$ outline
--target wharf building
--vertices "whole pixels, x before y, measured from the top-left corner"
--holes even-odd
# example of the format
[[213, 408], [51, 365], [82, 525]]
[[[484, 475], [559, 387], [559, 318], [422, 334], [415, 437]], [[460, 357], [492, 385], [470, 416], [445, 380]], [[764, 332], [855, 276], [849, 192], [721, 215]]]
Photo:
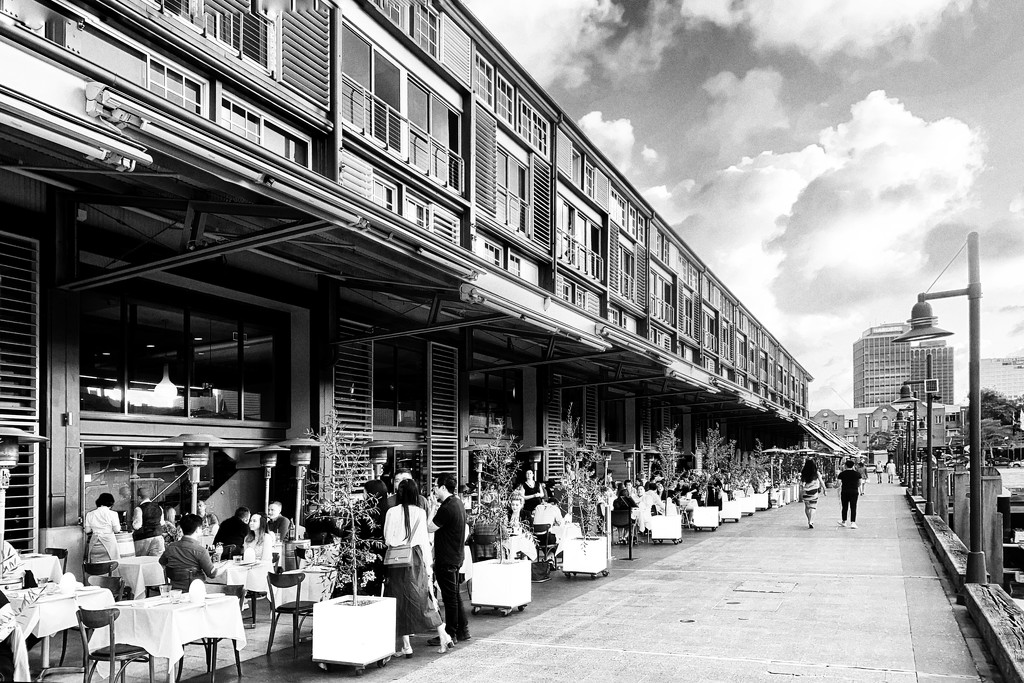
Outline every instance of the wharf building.
[[[333, 413], [362, 438], [393, 442], [384, 475], [408, 466], [422, 485], [440, 473], [475, 478], [467, 447], [501, 426], [541, 452], [540, 477], [557, 477], [562, 470], [561, 422], [571, 405], [587, 445], [649, 446], [661, 428], [674, 425], [687, 453], [715, 425], [744, 452], [762, 445], [797, 445], [814, 425], [807, 420], [808, 373], [464, 7], [454, 0], [345, 0], [300, 8], [267, 0], [0, 0], [0, 321], [0, 423], [44, 435], [49, 443], [24, 447], [7, 496], [7, 537], [17, 548], [69, 547], [73, 564], [83, 545], [81, 519], [101, 491], [114, 493], [119, 511], [129, 510], [140, 487], [151, 488], [163, 502], [184, 504], [182, 452], [159, 441], [186, 432], [212, 433], [232, 444], [215, 450], [202, 472], [201, 492], [223, 518], [241, 504], [262, 508], [264, 479], [254, 448], [301, 436]], [[283, 457], [272, 476], [272, 497], [295, 500], [294, 470]], [[627, 472], [621, 454], [609, 463], [618, 478]]]
[[980, 375], [981, 387], [992, 389], [1008, 397], [1024, 397], [1024, 356], [1013, 357], [980, 359]]
[[[922, 342], [916, 345], [893, 343], [894, 339], [910, 328], [905, 323], [888, 323], [867, 329], [853, 345], [854, 408], [863, 408], [887, 403], [899, 395], [900, 388], [905, 381], [921, 381], [927, 376], [927, 356], [932, 355], [932, 378], [937, 380], [938, 386], [937, 400], [954, 401], [954, 348], [946, 345], [945, 340]], [[923, 385], [914, 385], [919, 394], [923, 398]]]
[[[821, 409], [813, 413], [810, 418], [816, 425], [860, 451], [884, 450], [885, 444], [903, 432], [905, 426], [896, 427], [897, 409], [888, 402], [880, 405], [841, 410]], [[966, 406], [933, 402], [931, 445], [934, 452], [960, 452], [965, 434]], [[918, 406], [917, 419], [917, 448], [922, 451], [928, 447], [926, 403], [923, 399]], [[817, 439], [811, 439], [811, 447], [827, 443]], [[903, 417], [913, 419], [913, 410]]]

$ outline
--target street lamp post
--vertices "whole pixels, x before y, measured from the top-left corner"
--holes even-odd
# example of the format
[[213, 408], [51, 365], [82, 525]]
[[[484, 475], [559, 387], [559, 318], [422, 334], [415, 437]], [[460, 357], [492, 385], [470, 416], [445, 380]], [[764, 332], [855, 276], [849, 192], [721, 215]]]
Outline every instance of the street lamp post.
[[910, 477], [911, 485], [910, 490], [916, 493], [916, 487], [918, 419], [917, 408], [920, 401], [917, 397], [917, 393], [912, 390], [911, 385], [917, 383], [913, 381], [905, 381], [901, 387], [900, 392], [900, 396], [890, 404], [897, 408], [906, 411], [913, 410], [913, 433], [912, 440], [908, 433], [908, 441], [912, 444], [910, 449], [912, 454], [909, 460], [912, 468]]
[[983, 549], [983, 518], [984, 512], [981, 441], [980, 362], [981, 298], [979, 240], [978, 233], [972, 232], [967, 235], [968, 286], [962, 289], [919, 293], [917, 302], [913, 307], [909, 322], [911, 329], [893, 340], [894, 344], [941, 338], [953, 334], [936, 326], [937, 321], [928, 300], [966, 296], [969, 304], [969, 397], [968, 420], [970, 435], [970, 539], [965, 582], [970, 583], [984, 583], [988, 581], [985, 555]]

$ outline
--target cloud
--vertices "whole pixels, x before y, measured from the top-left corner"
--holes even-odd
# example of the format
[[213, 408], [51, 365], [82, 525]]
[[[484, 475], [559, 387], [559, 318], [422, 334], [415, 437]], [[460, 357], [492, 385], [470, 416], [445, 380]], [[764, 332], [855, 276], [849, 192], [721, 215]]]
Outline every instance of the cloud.
[[659, 155], [657, 151], [645, 145], [644, 146], [641, 152], [641, 157], [644, 162], [649, 164], [653, 164], [659, 162]]
[[690, 25], [708, 23], [729, 29], [741, 27], [751, 33], [754, 44], [761, 48], [776, 49], [795, 49], [817, 61], [822, 61], [840, 53], [861, 57], [870, 57], [883, 48], [911, 55], [921, 54], [922, 49], [947, 14], [967, 12], [974, 0], [788, 0], [773, 2], [762, 0], [683, 0], [681, 13]]
[[692, 131], [691, 136], [697, 141], [712, 141], [718, 145], [721, 153], [731, 155], [744, 148], [747, 141], [766, 131], [790, 128], [789, 117], [779, 98], [783, 82], [781, 74], [771, 69], [752, 69], [740, 77], [729, 71], [722, 72], [708, 79], [702, 87], [710, 99], [706, 122]]
[[625, 118], [610, 120], [605, 120], [601, 111], [592, 111], [581, 118], [577, 123], [589, 139], [593, 143], [607, 156], [620, 171], [627, 172], [632, 165], [635, 142], [635, 136], [631, 120]]
[[1024, 215], [1024, 190], [1023, 190], [1014, 196], [1010, 202], [1008, 209], [1010, 213]]
[[622, 25], [623, 7], [611, 0], [518, 0], [514, 2], [496, 2], [492, 0], [464, 0], [466, 4], [528, 71], [546, 88], [559, 82], [571, 88], [580, 86], [588, 81], [593, 63], [606, 52], [605, 44]]

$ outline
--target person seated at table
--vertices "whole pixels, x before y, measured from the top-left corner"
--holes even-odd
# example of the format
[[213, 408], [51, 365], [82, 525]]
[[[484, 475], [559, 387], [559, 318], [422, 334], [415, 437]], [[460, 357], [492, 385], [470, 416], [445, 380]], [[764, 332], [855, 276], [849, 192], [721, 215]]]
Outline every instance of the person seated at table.
[[160, 556], [164, 549], [164, 540], [162, 531], [163, 517], [163, 510], [160, 505], [151, 500], [149, 491], [145, 489], [140, 489], [139, 494], [143, 501], [135, 511], [133, 519], [133, 538], [136, 557], [151, 556]]
[[553, 545], [556, 541], [556, 527], [561, 527], [563, 523], [563, 517], [552, 496], [548, 496], [542, 503], [535, 508], [533, 515], [533, 523], [534, 527], [541, 525], [549, 525], [549, 530], [544, 534], [536, 537], [538, 544], [545, 545]]
[[250, 510], [244, 506], [237, 508], [233, 516], [221, 523], [218, 531], [214, 539], [214, 543], [221, 543], [224, 548], [224, 556], [229, 558], [236, 554], [241, 554], [241, 550], [245, 537], [249, 531]]
[[277, 541], [282, 543], [290, 538], [289, 534], [291, 530], [292, 524], [291, 520], [281, 514], [283, 506], [281, 502], [277, 501], [271, 501], [268, 506], [267, 527], [270, 532], [276, 534]]
[[213, 564], [209, 553], [202, 544], [201, 539], [202, 533], [201, 518], [197, 515], [189, 513], [182, 516], [179, 523], [183, 538], [168, 545], [159, 560], [173, 588], [187, 591], [193, 579], [204, 577], [211, 579], [217, 577], [217, 570]]
[[259, 514], [252, 514], [249, 518], [248, 526], [249, 530], [243, 541], [243, 557], [248, 560], [254, 560], [259, 562], [272, 561], [274, 552], [275, 538], [268, 530], [266, 518]]
[[180, 530], [178, 526], [176, 508], [172, 505], [168, 505], [164, 510], [164, 520], [162, 524], [161, 530], [164, 540], [165, 546], [180, 539]]
[[0, 681], [23, 681], [32, 680], [29, 670], [27, 652], [29, 641], [38, 642], [38, 638], [21, 632], [17, 625], [17, 615], [5, 594], [0, 593]]
[[84, 529], [87, 535], [87, 561], [91, 563], [111, 561], [120, 559], [115, 534], [121, 531], [120, 519], [117, 512], [112, 509], [115, 504], [115, 498], [109, 493], [103, 493], [95, 500], [96, 508], [86, 514], [84, 522]]
[[[627, 481], [626, 486], [620, 487], [617, 491], [617, 495], [612, 505], [612, 510], [634, 510], [639, 506], [629, 493], [629, 482]], [[628, 534], [622, 534], [617, 542], [622, 543], [626, 543]]]
[[208, 510], [208, 505], [206, 499], [200, 499], [197, 504], [197, 512], [202, 520], [202, 536], [216, 536], [219, 530], [220, 524], [219, 519], [216, 514]]

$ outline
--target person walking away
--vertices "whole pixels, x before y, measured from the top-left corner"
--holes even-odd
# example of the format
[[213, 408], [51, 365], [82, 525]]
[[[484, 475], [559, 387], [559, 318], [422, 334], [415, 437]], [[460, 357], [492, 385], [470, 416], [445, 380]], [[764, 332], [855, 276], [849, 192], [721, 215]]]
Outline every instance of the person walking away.
[[[459, 571], [464, 559], [464, 545], [466, 537], [466, 515], [460, 497], [453, 495], [458, 485], [454, 475], [445, 475], [438, 478], [434, 493], [440, 505], [428, 527], [429, 531], [434, 532], [434, 574], [440, 588], [445, 608], [445, 621], [447, 634], [456, 642], [470, 639], [467, 611], [460, 589], [460, 576]], [[432, 645], [443, 643], [439, 637], [427, 642]]]
[[816, 461], [812, 458], [807, 458], [801, 472], [802, 492], [802, 497], [805, 507], [805, 513], [809, 528], [814, 529], [813, 521], [819, 495], [825, 496], [825, 485], [819, 473]]
[[890, 460], [886, 464], [885, 468], [887, 476], [887, 480], [889, 484], [894, 483], [894, 478], [896, 474], [896, 466], [894, 461]]
[[862, 497], [866, 492], [866, 483], [868, 478], [868, 474], [865, 462], [863, 458], [862, 458], [857, 461], [856, 469], [861, 478], [860, 482], [859, 493]]
[[91, 563], [108, 561], [120, 559], [115, 534], [121, 531], [119, 516], [112, 508], [115, 504], [114, 496], [109, 493], [101, 493], [96, 500], [96, 509], [87, 513], [84, 522], [85, 531], [88, 536], [87, 549], [87, 561]]
[[875, 464], [875, 473], [877, 477], [877, 483], [882, 484], [882, 477], [884, 470], [884, 465], [880, 461]]
[[850, 528], [858, 529], [856, 521], [858, 495], [861, 484], [861, 475], [855, 468], [855, 462], [849, 458], [845, 463], [845, 468], [838, 476], [841, 486], [840, 494], [842, 509], [842, 516], [839, 526], [845, 527], [849, 512]]

